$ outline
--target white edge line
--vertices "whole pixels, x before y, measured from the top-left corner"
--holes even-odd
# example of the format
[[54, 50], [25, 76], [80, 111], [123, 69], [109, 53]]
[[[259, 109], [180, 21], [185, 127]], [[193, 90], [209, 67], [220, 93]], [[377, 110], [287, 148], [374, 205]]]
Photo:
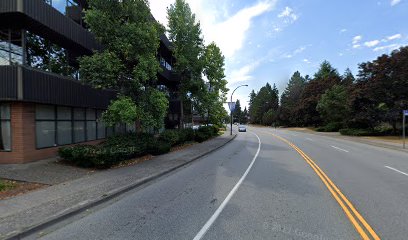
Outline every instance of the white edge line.
[[310, 138], [306, 138], [306, 140], [313, 141], [314, 141], [314, 140]]
[[258, 149], [252, 161], [243, 175], [237, 183], [230, 192], [225, 199], [214, 213], [201, 229], [194, 238], [193, 240], [198, 240], [202, 239], [207, 232], [219, 216], [220, 214], [231, 199], [242, 183], [245, 179], [255, 162], [259, 154], [261, 146], [261, 141], [258, 135], [254, 133], [251, 134], [253, 134], [258, 138], [258, 142], [259, 144]]
[[335, 146], [331, 146], [331, 147], [341, 151], [347, 152], [347, 153], [350, 151], [340, 148], [339, 148]]
[[397, 169], [387, 166], [384, 166], [387, 168], [402, 174], [408, 176], [408, 173], [403, 172]]

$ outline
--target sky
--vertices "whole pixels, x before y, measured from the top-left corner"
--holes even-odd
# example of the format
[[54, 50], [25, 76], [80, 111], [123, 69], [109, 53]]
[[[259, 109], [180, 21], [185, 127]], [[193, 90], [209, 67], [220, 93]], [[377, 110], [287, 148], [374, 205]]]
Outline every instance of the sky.
[[[213, 41], [221, 48], [226, 60], [226, 77], [228, 81], [228, 87], [233, 90], [240, 85], [248, 83], [249, 87], [242, 87], [234, 93], [233, 100], [239, 99], [243, 107], [248, 106], [249, 94], [253, 89], [257, 91], [268, 82], [272, 85], [275, 83], [281, 94], [292, 74], [298, 70], [303, 75], [313, 75], [318, 69], [321, 62], [328, 60], [342, 74], [349, 67], [354, 74], [358, 74], [358, 64], [364, 62], [371, 61], [383, 54], [388, 54], [393, 50], [408, 44], [408, 0], [341, 0], [334, 1], [318, 0], [186, 0], [200, 22], [205, 43], [209, 44]], [[149, 0], [152, 13], [159, 22], [167, 27], [167, 8], [175, 0]]]

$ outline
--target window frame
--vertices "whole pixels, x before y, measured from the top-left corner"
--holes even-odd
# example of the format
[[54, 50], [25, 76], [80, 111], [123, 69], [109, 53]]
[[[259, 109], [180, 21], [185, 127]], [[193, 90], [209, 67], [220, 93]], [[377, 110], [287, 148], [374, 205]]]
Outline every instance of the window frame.
[[[104, 126], [104, 134], [105, 132], [104, 138], [98, 138], [99, 129], [98, 112], [102, 112], [104, 110], [93, 108], [69, 107], [60, 105], [36, 104], [35, 107], [35, 145], [37, 150], [78, 144], [84, 143], [92, 141], [102, 140], [107, 138], [107, 128], [108, 127]], [[37, 134], [37, 122], [54, 122], [54, 146], [38, 147]], [[59, 144], [58, 138], [59, 136], [58, 132], [58, 128], [59, 122], [71, 122], [71, 143], [63, 144]], [[37, 106], [48, 106], [53, 108], [53, 119], [45, 119], [37, 118]], [[84, 124], [84, 141], [75, 142], [75, 122], [80, 122]], [[58, 113], [58, 108], [69, 108], [71, 116], [70, 120], [63, 118], [59, 118]], [[89, 140], [88, 134], [88, 130], [87, 128], [88, 122], [95, 122], [95, 139]], [[75, 118], [75, 110], [79, 109], [84, 112], [83, 119], [81, 116], [81, 119]], [[91, 117], [91, 118], [87, 116], [91, 112], [95, 115]]]
[[12, 152], [13, 148], [13, 137], [12, 120], [11, 122], [12, 116], [12, 108], [11, 103], [3, 102], [1, 102], [0, 105], [0, 107], [5, 105], [8, 106], [9, 114], [8, 112], [9, 118], [3, 118], [3, 117], [0, 110], [0, 124], [2, 124], [4, 122], [9, 123], [10, 127], [9, 132], [10, 130], [10, 149], [0, 149], [0, 152]]

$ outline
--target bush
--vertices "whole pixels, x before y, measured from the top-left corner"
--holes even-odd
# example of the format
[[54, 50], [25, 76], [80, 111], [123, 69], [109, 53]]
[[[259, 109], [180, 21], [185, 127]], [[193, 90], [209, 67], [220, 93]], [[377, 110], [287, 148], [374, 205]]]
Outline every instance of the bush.
[[186, 128], [179, 131], [179, 144], [181, 144], [187, 142], [194, 141], [195, 139], [195, 132], [194, 130], [190, 128]]
[[363, 129], [357, 129], [350, 128], [346, 129], [341, 129], [340, 132], [342, 135], [357, 136], [388, 136], [393, 134], [393, 133], [392, 129], [386, 128]]
[[16, 186], [16, 184], [10, 181], [8, 181], [0, 179], [0, 192], [3, 191], [9, 190], [15, 188]]
[[79, 145], [67, 147], [61, 147], [58, 151], [59, 156], [64, 159], [71, 162], [76, 165], [82, 167], [86, 167], [107, 168], [126, 160], [141, 156], [145, 154], [149, 154], [158, 155], [168, 153], [172, 146], [186, 142], [195, 140], [198, 142], [202, 142], [218, 134], [218, 128], [213, 126], [207, 126], [201, 128], [195, 132], [193, 129], [184, 129], [179, 131], [175, 130], [166, 130], [156, 139], [153, 135], [145, 133], [133, 133], [110, 137], [105, 141], [98, 145]]
[[180, 143], [180, 139], [179, 135], [180, 133], [176, 130], [164, 130], [160, 135], [159, 139], [160, 141], [169, 143], [172, 146], [174, 146]]
[[69, 161], [78, 166], [83, 167], [93, 167], [93, 157], [97, 146], [87, 145], [77, 145], [75, 146], [67, 147], [63, 147], [58, 150], [59, 156], [64, 159]]
[[195, 139], [197, 142], [202, 142], [207, 140], [210, 139], [210, 138], [218, 135], [218, 128], [214, 126], [202, 126], [204, 127], [200, 127], [196, 132]]
[[152, 146], [150, 150], [149, 150], [152, 155], [159, 155], [164, 154], [170, 152], [171, 148], [171, 144], [167, 142], [159, 141], [153, 146]]
[[91, 145], [79, 145], [68, 147], [63, 147], [58, 150], [59, 157], [71, 162], [76, 165], [82, 167], [89, 167], [106, 168], [116, 164], [122, 161], [141, 156], [148, 153], [152, 146], [156, 145], [156, 140], [153, 135], [147, 134], [138, 134], [133, 133], [124, 135], [110, 137], [100, 144], [95, 146]]
[[374, 130], [372, 129], [356, 129], [349, 128], [345, 129], [340, 129], [339, 133], [343, 135], [354, 136], [373, 136], [374, 134]]
[[316, 131], [321, 132], [336, 132], [343, 128], [344, 126], [344, 124], [339, 122], [333, 122], [331, 123], [330, 123], [325, 126], [317, 128]]

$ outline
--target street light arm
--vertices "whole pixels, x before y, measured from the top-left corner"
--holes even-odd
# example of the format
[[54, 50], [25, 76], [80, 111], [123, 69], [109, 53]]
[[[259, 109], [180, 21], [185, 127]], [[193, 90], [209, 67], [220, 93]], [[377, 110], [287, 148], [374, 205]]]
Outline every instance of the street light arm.
[[233, 116], [232, 109], [232, 103], [233, 95], [238, 88], [243, 87], [243, 86], [248, 87], [248, 85], [244, 84], [246, 85], [241, 85], [235, 88], [231, 95], [231, 105], [230, 110], [231, 116], [230, 131], [230, 135], [232, 135]]

